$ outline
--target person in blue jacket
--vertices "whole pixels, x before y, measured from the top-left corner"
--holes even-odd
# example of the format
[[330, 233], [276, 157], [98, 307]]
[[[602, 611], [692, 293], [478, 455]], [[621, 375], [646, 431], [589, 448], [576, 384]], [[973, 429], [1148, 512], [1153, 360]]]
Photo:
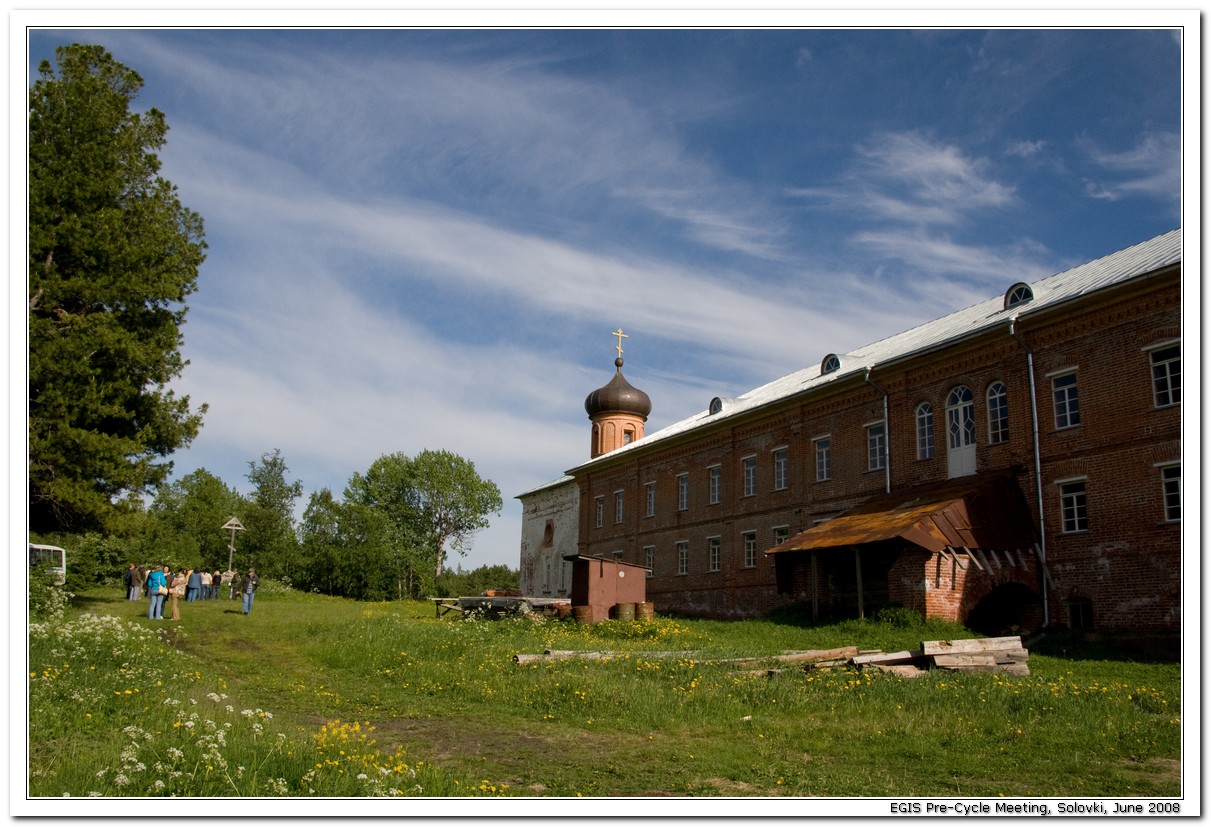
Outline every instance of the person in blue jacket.
[[147, 586], [149, 597], [149, 605], [148, 618], [162, 620], [165, 595], [158, 592], [161, 587], [167, 588], [167, 581], [163, 568], [155, 568], [150, 571], [147, 580]]
[[193, 602], [198, 599], [201, 591], [201, 575], [199, 571], [195, 569], [189, 572], [187, 577], [186, 596], [186, 602]]

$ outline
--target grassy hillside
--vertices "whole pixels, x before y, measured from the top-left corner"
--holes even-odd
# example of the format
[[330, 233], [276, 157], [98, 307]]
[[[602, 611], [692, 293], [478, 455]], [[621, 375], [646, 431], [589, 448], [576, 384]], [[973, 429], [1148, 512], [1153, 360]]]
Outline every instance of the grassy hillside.
[[[728, 623], [671, 619], [590, 625], [554, 621], [437, 619], [430, 603], [360, 603], [288, 592], [267, 583], [248, 617], [228, 599], [181, 604], [181, 621], [148, 621], [145, 603], [128, 603], [112, 590], [82, 593], [61, 615], [30, 625], [30, 793], [35, 796], [139, 795], [230, 796], [814, 796], [861, 797], [1172, 796], [1180, 793], [1180, 666], [1174, 663], [1080, 658], [1078, 649], [1031, 653], [1029, 678], [935, 671], [914, 680], [864, 671], [807, 672], [790, 666], [774, 677], [711, 661], [848, 645], [888, 651], [915, 647], [924, 639], [973, 636], [959, 627], [856, 620], [819, 627], [767, 620]], [[514, 663], [513, 655], [549, 650], [609, 651], [610, 657]]]

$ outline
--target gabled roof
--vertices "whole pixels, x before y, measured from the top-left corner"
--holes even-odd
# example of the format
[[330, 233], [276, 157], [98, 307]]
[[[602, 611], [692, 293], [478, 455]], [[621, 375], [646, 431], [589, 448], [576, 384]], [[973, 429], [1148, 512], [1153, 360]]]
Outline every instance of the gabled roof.
[[1178, 229], [1105, 257], [1032, 283], [1033, 300], [1006, 309], [1002, 294], [946, 316], [841, 355], [839, 369], [821, 374], [821, 364], [814, 364], [732, 399], [714, 415], [708, 409], [576, 467], [570, 472], [612, 459], [702, 427], [738, 417], [757, 409], [864, 372], [876, 366], [940, 348], [993, 328], [1007, 325], [1013, 318], [1027, 318], [1072, 300], [1137, 279], [1182, 262], [1182, 230]]
[[853, 546], [899, 538], [933, 552], [949, 548], [976, 548], [988, 550], [1024, 550], [1032, 548], [1036, 538], [1029, 509], [1015, 479], [1005, 473], [986, 476], [966, 476], [872, 497], [841, 515], [804, 531], [766, 552], [774, 554]]

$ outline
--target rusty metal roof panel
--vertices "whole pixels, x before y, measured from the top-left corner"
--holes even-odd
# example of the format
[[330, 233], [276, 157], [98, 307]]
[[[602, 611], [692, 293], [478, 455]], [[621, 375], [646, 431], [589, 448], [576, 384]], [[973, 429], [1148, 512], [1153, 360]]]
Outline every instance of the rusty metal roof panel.
[[1028, 548], [1034, 543], [1034, 526], [1024, 499], [1015, 479], [1004, 474], [985, 477], [964, 477], [893, 493], [875, 496], [845, 513], [805, 531], [766, 552], [770, 554], [852, 546], [900, 538], [934, 552], [950, 547], [1010, 549]]

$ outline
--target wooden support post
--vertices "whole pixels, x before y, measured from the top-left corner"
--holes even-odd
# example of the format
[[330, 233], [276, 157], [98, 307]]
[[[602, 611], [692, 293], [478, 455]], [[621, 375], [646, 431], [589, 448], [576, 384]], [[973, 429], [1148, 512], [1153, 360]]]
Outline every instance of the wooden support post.
[[817, 553], [814, 549], [811, 553], [811, 569], [812, 591], [811, 599], [812, 601], [812, 615], [813, 621], [818, 620], [819, 616], [819, 600], [818, 577], [818, 568]]
[[864, 601], [860, 549], [858, 546], [854, 546], [856, 579], [857, 583], [858, 608], [859, 618], [864, 618]]

